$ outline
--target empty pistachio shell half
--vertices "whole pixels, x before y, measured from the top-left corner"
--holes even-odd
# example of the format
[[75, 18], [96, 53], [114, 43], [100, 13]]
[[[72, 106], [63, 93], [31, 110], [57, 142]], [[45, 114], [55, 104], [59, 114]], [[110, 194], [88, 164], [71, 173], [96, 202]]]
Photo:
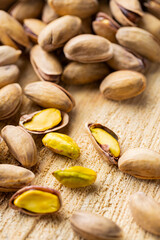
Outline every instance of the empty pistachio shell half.
[[14, 64], [18, 59], [21, 54], [21, 51], [20, 50], [16, 50], [16, 49], [9, 46], [0, 46], [0, 66], [6, 66], [4, 65]]
[[1, 88], [9, 84], [16, 82], [18, 78], [19, 74], [19, 70], [17, 66], [15, 65], [8, 65], [0, 67], [0, 88]]
[[86, 123], [86, 125], [87, 133], [88, 133], [91, 140], [99, 154], [103, 156], [106, 161], [110, 164], [115, 164], [116, 166], [120, 155], [120, 147], [118, 141], [118, 136], [111, 130], [105, 126], [98, 123]]
[[100, 86], [100, 90], [104, 97], [113, 100], [123, 100], [127, 99], [132, 98], [142, 93], [146, 87], [146, 79], [144, 75], [140, 73], [134, 71], [128, 70], [120, 70], [122, 71], [117, 71], [110, 74], [103, 80]]
[[111, 44], [108, 40], [100, 36], [98, 36], [90, 34], [83, 34], [73, 38], [69, 41], [67, 43], [64, 48], [64, 53], [65, 55], [68, 59], [84, 63], [104, 62], [105, 61], [109, 60], [113, 55], [113, 52]]
[[59, 17], [55, 10], [47, 3], [46, 3], [43, 9], [42, 14], [42, 21], [47, 24], [56, 19]]
[[52, 133], [54, 132], [46, 134], [42, 140], [43, 144], [54, 152], [59, 154], [62, 155], [63, 155], [72, 159], [76, 159], [78, 158], [80, 154], [80, 150], [76, 142], [70, 137], [65, 134], [57, 133]]
[[61, 47], [64, 46], [64, 45], [67, 41], [75, 36], [80, 33], [81, 27], [81, 19], [75, 16], [71, 16], [67, 15], [59, 18], [55, 20], [50, 23], [43, 29], [39, 35], [38, 40], [39, 45], [46, 51], [51, 51]]
[[145, 230], [149, 232], [160, 236], [160, 204], [150, 197], [145, 195], [143, 192], [138, 192], [134, 194], [133, 194], [130, 199], [130, 207], [133, 218], [138, 225], [139, 225]]
[[6, 125], [1, 131], [1, 134], [3, 139], [7, 145], [12, 155], [25, 167], [30, 167], [34, 166], [37, 162], [37, 149], [34, 141], [31, 135], [21, 127], [19, 126]]
[[56, 131], [64, 127], [68, 124], [69, 120], [69, 118], [68, 114], [61, 111], [57, 109], [51, 108], [47, 109], [46, 109], [29, 114], [24, 115], [20, 118], [19, 125], [26, 129], [26, 131], [27, 131], [33, 134], [44, 134], [50, 132]]
[[88, 168], [83, 167], [79, 166], [75, 166], [67, 169], [61, 170], [57, 170], [52, 173], [53, 175], [59, 182], [67, 187], [71, 188], [75, 188], [84, 187], [88, 186], [92, 184], [96, 181], [97, 176], [96, 172]]
[[59, 82], [62, 72], [62, 68], [61, 64], [58, 59], [53, 53], [49, 53], [43, 50], [39, 45], [36, 45], [31, 49], [30, 56], [31, 63], [36, 73], [41, 80], [47, 81], [51, 81], [57, 83]]
[[34, 19], [30, 18], [32, 19], [24, 19], [24, 29], [29, 38], [34, 42], [37, 43], [38, 36], [42, 30], [46, 25], [45, 23], [38, 19]]
[[121, 171], [129, 174], [137, 178], [144, 179], [160, 179], [160, 154], [156, 152], [149, 149], [141, 148], [133, 148], [135, 149], [130, 149], [125, 152], [120, 158], [118, 162], [118, 166]]
[[34, 180], [35, 176], [31, 171], [22, 167], [16, 166], [9, 164], [0, 164], [0, 192], [11, 192], [16, 191], [21, 188], [27, 185], [28, 185]]
[[73, 230], [85, 239], [92, 240], [116, 240], [121, 239], [123, 234], [121, 228], [115, 223], [110, 219], [103, 217], [103, 216], [87, 212], [81, 211], [76, 211], [72, 216], [70, 219], [71, 225]]
[[39, 105], [45, 108], [55, 108], [61, 110], [65, 112], [70, 112], [75, 105], [75, 102], [72, 96], [71, 96], [69, 92], [68, 92], [63, 88], [58, 85], [55, 84], [50, 82], [44, 82], [38, 81], [40, 82], [34, 82], [27, 85], [24, 90], [25, 95], [30, 99]]
[[144, 3], [143, 2], [144, 6], [148, 9], [147, 10], [158, 18], [160, 19], [160, 1], [158, 0], [147, 0], [143, 1]]
[[49, 214], [52, 214], [58, 211], [61, 207], [62, 203], [60, 193], [56, 190], [47, 187], [35, 186], [28, 186], [30, 187], [25, 187], [16, 192], [11, 198], [9, 203], [10, 207], [21, 212], [31, 216], [37, 216]]

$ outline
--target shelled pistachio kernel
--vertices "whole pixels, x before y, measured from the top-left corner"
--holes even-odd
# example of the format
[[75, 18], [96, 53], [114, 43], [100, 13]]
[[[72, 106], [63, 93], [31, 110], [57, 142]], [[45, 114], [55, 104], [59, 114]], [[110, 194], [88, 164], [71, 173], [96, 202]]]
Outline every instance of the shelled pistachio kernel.
[[75, 141], [70, 137], [64, 134], [54, 132], [53, 134], [53, 132], [51, 133], [46, 134], [42, 140], [43, 144], [54, 152], [68, 157], [74, 159], [78, 158], [80, 154], [80, 149]]
[[75, 188], [84, 187], [88, 186], [92, 184], [96, 181], [97, 176], [96, 172], [88, 168], [83, 167], [79, 166], [75, 166], [67, 169], [54, 171], [53, 173], [52, 173], [55, 178], [61, 183], [67, 187], [71, 188]]

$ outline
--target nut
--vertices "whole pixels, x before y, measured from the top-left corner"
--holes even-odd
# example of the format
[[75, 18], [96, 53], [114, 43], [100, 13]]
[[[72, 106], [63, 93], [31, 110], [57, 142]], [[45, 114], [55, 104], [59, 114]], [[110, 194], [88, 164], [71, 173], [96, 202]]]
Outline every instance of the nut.
[[52, 173], [55, 178], [62, 184], [67, 187], [71, 188], [75, 188], [84, 187], [88, 186], [92, 184], [96, 181], [97, 176], [96, 172], [88, 168], [86, 168], [79, 166], [75, 166], [67, 169], [61, 170], [57, 170]]
[[123, 100], [131, 98], [136, 96], [142, 93], [144, 90], [146, 86], [146, 79], [144, 75], [140, 73], [134, 71], [124, 70], [120, 70], [122, 71], [117, 71], [110, 74], [103, 80], [100, 86], [100, 90], [102, 94], [103, 92], [104, 97], [113, 100]]
[[21, 51], [19, 50], [17, 50], [9, 46], [0, 46], [0, 66], [6, 66], [4, 65], [14, 64], [18, 59], [21, 54]]
[[3, 139], [6, 143], [12, 155], [25, 167], [30, 167], [34, 166], [37, 162], [37, 149], [34, 141], [30, 134], [21, 127], [17, 126], [7, 125], [1, 130], [1, 134]]
[[80, 150], [76, 142], [70, 137], [64, 134], [58, 133], [53, 133], [53, 132], [45, 135], [42, 140], [43, 144], [54, 152], [59, 154], [62, 155], [66, 156], [73, 159], [77, 159], [78, 158], [80, 154]]
[[89, 240], [116, 240], [121, 239], [122, 235], [123, 235], [122, 232], [121, 228], [115, 223], [111, 220], [102, 216], [95, 214], [94, 214], [87, 212], [80, 211], [76, 211], [72, 216], [70, 219], [71, 225], [74, 231], [80, 235], [82, 237]]
[[37, 216], [49, 214], [52, 214], [60, 210], [62, 204], [61, 202], [61, 198], [60, 193], [56, 190], [50, 188], [38, 186], [28, 186], [30, 187], [25, 187], [16, 192], [11, 198], [9, 203], [10, 207], [21, 212], [31, 216]]
[[59, 17], [55, 10], [53, 8], [52, 9], [48, 3], [46, 3], [43, 9], [42, 14], [42, 21], [47, 24], [56, 19]]
[[144, 5], [147, 9], [147, 10], [158, 18], [160, 19], [160, 1], [158, 0], [146, 0], [144, 1]]
[[133, 148], [135, 149], [130, 149], [125, 152], [121, 157], [118, 162], [118, 166], [121, 171], [131, 175], [137, 178], [144, 179], [160, 179], [160, 154], [154, 151], [148, 149], [142, 148]]
[[35, 43], [37, 43], [38, 36], [42, 30], [46, 25], [46, 24], [38, 19], [24, 19], [24, 29], [28, 37]]
[[27, 185], [28, 185], [34, 180], [35, 176], [31, 171], [26, 169], [22, 167], [16, 166], [9, 164], [0, 164], [0, 192], [11, 192], [16, 191], [21, 188]]
[[0, 88], [1, 88], [9, 84], [16, 82], [18, 78], [19, 74], [19, 70], [17, 66], [15, 65], [8, 65], [0, 67]]

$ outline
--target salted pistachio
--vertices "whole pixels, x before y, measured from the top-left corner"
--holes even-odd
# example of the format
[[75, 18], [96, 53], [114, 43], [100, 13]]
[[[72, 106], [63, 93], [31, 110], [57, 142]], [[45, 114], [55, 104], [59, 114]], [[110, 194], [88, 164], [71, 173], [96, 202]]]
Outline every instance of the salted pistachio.
[[79, 33], [81, 29], [81, 19], [75, 16], [71, 16], [67, 15], [59, 18], [55, 20], [50, 23], [43, 29], [39, 35], [38, 40], [39, 45], [46, 51], [52, 51], [63, 46], [68, 40], [79, 34]]
[[38, 19], [34, 19], [30, 18], [31, 19], [24, 19], [24, 29], [29, 38], [34, 42], [37, 43], [38, 36], [42, 30], [46, 25], [45, 23]]
[[96, 172], [91, 169], [80, 166], [75, 166], [67, 169], [61, 170], [57, 170], [52, 173], [55, 178], [62, 184], [67, 187], [71, 188], [75, 188], [84, 187], [88, 186], [92, 184], [96, 181], [97, 176]]
[[88, 63], [103, 62], [108, 60], [113, 56], [113, 52], [111, 44], [108, 40], [100, 36], [89, 34], [84, 34], [77, 36], [68, 41], [64, 48], [64, 53], [67, 58], [71, 60], [80, 62], [84, 63]]
[[110, 9], [112, 13], [112, 14], [117, 21], [121, 24], [125, 26], [133, 26], [137, 24], [140, 19], [143, 15], [143, 14], [140, 3], [138, 0], [134, 0], [130, 1], [126, 0], [111, 0], [110, 3]]
[[22, 102], [22, 90], [19, 84], [15, 83], [11, 83], [13, 84], [9, 84], [0, 89], [0, 120], [2, 120], [7, 119], [16, 114], [20, 107]]
[[68, 114], [61, 111], [57, 109], [53, 108], [49, 108], [47, 109], [41, 110], [33, 113], [24, 115], [20, 118], [19, 125], [24, 128], [29, 132], [33, 134], [44, 134], [50, 132], [56, 131], [64, 127], [68, 124], [69, 120], [69, 118]]
[[58, 211], [61, 207], [62, 203], [60, 193], [56, 190], [46, 187], [36, 186], [32, 185], [34, 186], [25, 187], [16, 192], [11, 198], [9, 202], [10, 207], [21, 212], [31, 216], [37, 216], [49, 214], [52, 214]]
[[53, 9], [48, 3], [46, 3], [43, 9], [42, 14], [42, 21], [47, 24], [56, 19], [59, 17], [55, 10], [54, 11], [54, 7]]
[[12, 4], [17, 0], [1, 0], [0, 3], [0, 9], [3, 10], [8, 10], [8, 8], [9, 8], [11, 4]]
[[[117, 32], [116, 37], [118, 41], [122, 46], [126, 47], [139, 54], [145, 57], [154, 62], [156, 62], [160, 63], [160, 56], [156, 53], [160, 52], [160, 44], [158, 40], [150, 33], [145, 30], [142, 29], [137, 27], [122, 27], [124, 28], [120, 28]], [[152, 52], [151, 50], [152, 48]]]
[[112, 42], [117, 42], [116, 38], [115, 37], [117, 31], [120, 27], [120, 25], [116, 22], [108, 15], [102, 12], [99, 12], [96, 17], [95, 22], [94, 20], [92, 24], [93, 28], [93, 29], [96, 34], [105, 38]]
[[160, 19], [160, 1], [158, 0], [145, 0], [144, 3], [145, 8], [146, 7], [148, 11], [158, 18]]
[[1, 88], [9, 84], [16, 82], [18, 78], [19, 74], [19, 70], [17, 66], [15, 65], [8, 65], [4, 66], [1, 66], [0, 69], [0, 88]]
[[21, 51], [20, 50], [16, 50], [16, 49], [9, 46], [0, 46], [0, 66], [6, 66], [4, 65], [14, 64], [18, 59], [21, 54]]
[[157, 202], [151, 197], [144, 195], [146, 194], [142, 192], [138, 192], [134, 194], [133, 194], [130, 199], [130, 203], [129, 203], [131, 211], [133, 218], [138, 225], [139, 225], [145, 230], [149, 232], [160, 236], [160, 204]]
[[65, 68], [62, 75], [62, 81], [67, 84], [76, 85], [80, 85], [85, 84], [92, 83], [96, 81], [101, 80], [107, 75], [109, 74], [109, 70], [106, 63], [89, 63], [87, 64], [75, 62], [70, 62]]
[[53, 53], [49, 53], [43, 50], [39, 45], [36, 45], [31, 49], [30, 56], [31, 63], [35, 71], [39, 78], [43, 81], [51, 81], [57, 83], [59, 82], [62, 72], [62, 68], [61, 64], [58, 59]]
[[86, 18], [94, 14], [98, 11], [98, 6], [99, 8], [98, 1], [96, 0], [69, 0], [71, 1], [65, 0], [48, 0], [49, 3], [51, 7], [53, 7], [57, 13], [61, 16], [66, 15], [73, 15], [77, 16], [81, 18]]
[[66, 156], [72, 159], [77, 159], [79, 157], [80, 153], [80, 149], [75, 141], [70, 137], [65, 134], [52, 132], [51, 133], [47, 133], [43, 138], [42, 140], [43, 144], [54, 152], [59, 154], [62, 155]]
[[117, 240], [122, 238], [123, 234], [123, 233], [120, 227], [110, 219], [107, 218], [100, 215], [95, 214], [87, 212], [81, 211], [76, 211], [72, 216], [70, 219], [71, 225], [73, 230], [85, 239], [92, 240]]
[[99, 154], [103, 156], [106, 161], [110, 164], [115, 164], [116, 166], [120, 155], [120, 147], [118, 141], [118, 136], [111, 130], [105, 126], [98, 123], [86, 123], [86, 128], [90, 138], [96, 149], [99, 153]]
[[60, 86], [50, 82], [38, 81], [39, 82], [34, 82], [29, 84], [24, 88], [24, 92], [27, 97], [39, 105], [45, 108], [56, 108], [65, 112], [70, 112], [75, 105], [75, 102], [73, 98], [70, 93]]
[[30, 167], [34, 166], [37, 162], [37, 149], [34, 141], [31, 135], [25, 130], [22, 127], [18, 126], [6, 125], [1, 131], [1, 135], [3, 139], [7, 145], [11, 154], [25, 167]]

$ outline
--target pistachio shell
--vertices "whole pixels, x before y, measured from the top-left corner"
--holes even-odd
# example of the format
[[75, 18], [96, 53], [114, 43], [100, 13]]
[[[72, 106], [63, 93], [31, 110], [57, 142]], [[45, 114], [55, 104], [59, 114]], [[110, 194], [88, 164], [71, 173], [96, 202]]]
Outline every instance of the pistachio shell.
[[147, 10], [158, 18], [160, 19], [160, 1], [158, 0], [148, 0], [144, 2], [144, 6], [148, 9]]
[[20, 50], [16, 50], [16, 49], [9, 46], [0, 46], [0, 66], [6, 66], [4, 65], [14, 64], [18, 59], [21, 54], [21, 51]]
[[3, 139], [6, 143], [12, 155], [25, 167], [30, 167], [34, 166], [37, 162], [37, 149], [34, 141], [30, 134], [21, 127], [17, 126], [7, 125], [1, 130], [1, 134]]
[[15, 65], [8, 65], [0, 67], [0, 88], [1, 88], [9, 84], [16, 82], [18, 78], [19, 74], [19, 70], [17, 66]]
[[48, 3], [46, 3], [43, 9], [42, 14], [42, 21], [47, 24], [56, 19], [59, 17], [55, 10], [53, 8], [52, 9]]
[[46, 24], [38, 19], [34, 19], [30, 18], [32, 19], [24, 19], [24, 27], [25, 31], [28, 36], [33, 42], [37, 43], [38, 36], [42, 30], [46, 25]]

